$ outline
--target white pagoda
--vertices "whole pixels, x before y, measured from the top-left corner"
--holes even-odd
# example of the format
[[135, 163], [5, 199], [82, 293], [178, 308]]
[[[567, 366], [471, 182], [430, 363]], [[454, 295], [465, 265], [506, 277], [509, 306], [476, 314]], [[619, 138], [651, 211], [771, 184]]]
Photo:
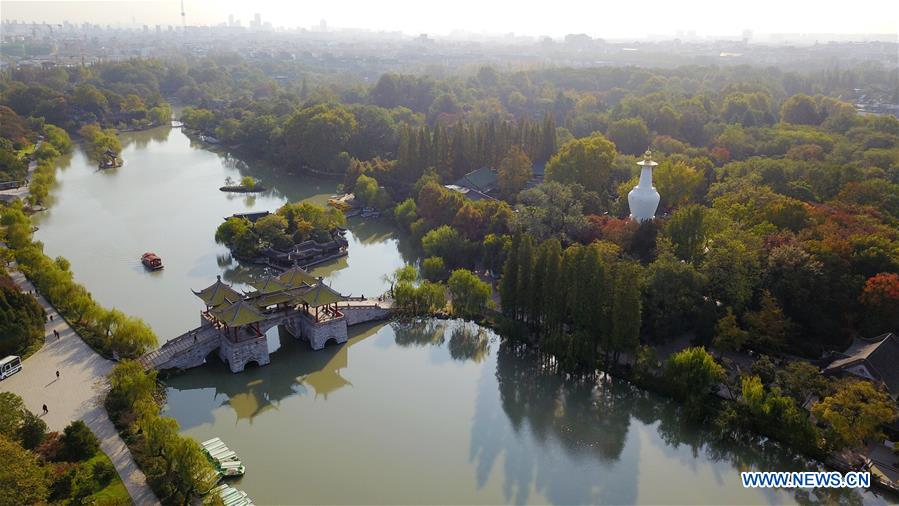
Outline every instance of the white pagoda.
[[651, 151], [647, 150], [644, 155], [644, 159], [637, 164], [642, 167], [639, 182], [628, 194], [628, 201], [631, 219], [641, 222], [653, 219], [660, 200], [660, 195], [653, 186], [652, 181], [652, 171], [654, 166], [658, 165], [656, 161], [652, 161]]

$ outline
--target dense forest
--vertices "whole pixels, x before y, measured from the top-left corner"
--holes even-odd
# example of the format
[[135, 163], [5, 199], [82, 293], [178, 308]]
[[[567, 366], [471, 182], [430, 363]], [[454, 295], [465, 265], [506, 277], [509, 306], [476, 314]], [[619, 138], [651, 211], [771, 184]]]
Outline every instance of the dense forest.
[[[29, 159], [42, 160], [32, 185], [32, 203], [40, 203], [53, 179], [49, 161], [72, 147], [66, 132], [81, 134], [93, 150], [115, 145], [114, 129], [142, 128], [169, 120], [169, 101], [183, 107], [178, 115], [189, 135], [211, 137], [241, 156], [264, 159], [286, 174], [307, 171], [339, 177], [344, 190], [391, 217], [420, 251], [421, 261], [389, 275], [397, 307], [408, 315], [450, 310], [460, 317], [486, 320], [534, 345], [566, 371], [612, 370], [625, 356], [632, 380], [680, 398], [692, 413], [723, 387], [739, 400], [718, 411], [716, 426], [729, 437], [744, 432], [763, 433], [811, 454], [860, 445], [896, 414], [895, 403], [867, 382], [834, 383], [803, 361], [779, 369], [766, 357], [755, 362], [750, 373], [733, 379], [705, 348], [814, 359], [847, 347], [854, 337], [871, 337], [899, 329], [899, 118], [860, 114], [846, 100], [856, 88], [878, 89], [899, 98], [898, 71], [870, 65], [808, 73], [747, 66], [655, 69], [633, 67], [551, 68], [502, 72], [489, 65], [443, 77], [387, 73], [371, 84], [317, 76], [284, 80], [272, 69], [230, 53], [174, 61], [136, 60], [78, 68], [7, 70], [0, 78], [0, 173], [6, 181], [25, 178]], [[126, 356], [136, 356], [155, 340], [143, 322], [97, 307], [85, 290], [74, 284], [65, 259], [49, 260], [30, 239], [30, 221], [14, 206], [2, 214], [23, 269], [83, 327], [96, 348]], [[108, 406], [121, 426], [152, 427], [129, 442], [157, 488], [173, 501], [190, 497], [203, 483], [169, 479], [177, 474], [162, 447], [195, 454], [153, 402], [153, 380], [126, 361], [114, 374]], [[255, 225], [235, 218], [221, 225], [215, 238], [246, 257], [268, 246], [288, 247], [343, 223], [343, 216], [291, 203]], [[655, 221], [638, 223], [628, 217], [627, 194], [638, 180], [638, 160], [647, 149], [658, 162], [653, 181], [662, 198]], [[496, 188], [478, 200], [452, 186], [474, 171], [496, 175]], [[692, 346], [672, 355], [660, 366], [651, 346], [686, 338]], [[841, 413], [869, 409], [868, 424], [849, 423]], [[826, 429], [813, 425], [802, 407], [816, 396], [812, 411]], [[302, 75], [301, 66], [284, 74]]]
[[[694, 331], [701, 342], [712, 342], [718, 320], [732, 315], [750, 337], [722, 344], [817, 356], [824, 350], [845, 347], [852, 335], [872, 335], [896, 328], [899, 275], [899, 120], [890, 116], [862, 116], [840, 98], [859, 86], [896, 89], [896, 71], [873, 66], [800, 74], [774, 68], [728, 67], [549, 69], [503, 72], [487, 67], [449, 77], [385, 74], [372, 86], [303, 80], [279, 83], [259, 66], [229, 53], [177, 62], [135, 60], [86, 68], [8, 71], [0, 82], [2, 102], [23, 125], [41, 121], [74, 130], [92, 122], [106, 127], [161, 119], [168, 99], [188, 105], [180, 115], [186, 126], [251, 155], [271, 159], [286, 171], [301, 168], [340, 175], [348, 192], [361, 180], [376, 187], [379, 207], [389, 208], [427, 257], [440, 257], [447, 268], [485, 268], [500, 276], [505, 269], [534, 276], [520, 285], [555, 283], [571, 268], [564, 259], [581, 255], [583, 245], [611, 272], [626, 264], [640, 280], [639, 336], [656, 342]], [[662, 198], [658, 221], [640, 226], [629, 221], [625, 196], [636, 180], [636, 157], [647, 148], [661, 161], [654, 178]], [[542, 303], [531, 300], [521, 307], [507, 278], [504, 310], [545, 334], [560, 323], [580, 328], [573, 302], [557, 318], [535, 313]], [[441, 186], [483, 166], [495, 169], [501, 191], [496, 200], [472, 201]], [[598, 277], [586, 297], [608, 314], [614, 291]], [[545, 167], [545, 181], [532, 179], [530, 166]], [[27, 135], [19, 134], [19, 145], [27, 144]]]

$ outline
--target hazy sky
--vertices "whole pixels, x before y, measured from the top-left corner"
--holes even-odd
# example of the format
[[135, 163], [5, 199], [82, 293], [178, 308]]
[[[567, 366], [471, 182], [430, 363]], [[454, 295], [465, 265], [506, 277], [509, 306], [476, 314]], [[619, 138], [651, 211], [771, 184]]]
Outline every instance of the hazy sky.
[[[798, 33], [879, 34], [899, 32], [899, 0], [667, 0], [319, 0], [184, 0], [188, 24], [212, 25], [225, 21], [230, 13], [246, 25], [256, 12], [275, 26], [308, 27], [325, 19], [330, 27], [365, 28], [375, 30], [399, 30], [410, 34], [427, 33], [441, 35], [457, 29], [483, 33], [561, 36], [568, 33], [586, 33], [592, 36], [609, 38], [640, 37], [656, 34], [672, 34], [679, 30], [695, 30], [698, 35], [736, 35], [746, 28], [758, 33]], [[109, 24], [146, 24], [181, 25], [179, 0], [55, 1], [0, 1], [1, 18], [58, 23], [64, 21]]]

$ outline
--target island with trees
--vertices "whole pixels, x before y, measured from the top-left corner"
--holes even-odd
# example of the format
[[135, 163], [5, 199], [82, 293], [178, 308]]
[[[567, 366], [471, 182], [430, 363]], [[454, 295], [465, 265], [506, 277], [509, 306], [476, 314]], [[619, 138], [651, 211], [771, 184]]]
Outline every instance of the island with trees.
[[287, 203], [273, 213], [264, 212], [248, 216], [236, 215], [225, 220], [215, 232], [215, 241], [229, 248], [236, 259], [268, 265], [276, 268], [287, 269], [294, 265], [307, 267], [346, 255], [347, 242], [343, 235], [345, 231], [346, 219], [342, 211], [335, 208], [303, 202], [299, 203]]

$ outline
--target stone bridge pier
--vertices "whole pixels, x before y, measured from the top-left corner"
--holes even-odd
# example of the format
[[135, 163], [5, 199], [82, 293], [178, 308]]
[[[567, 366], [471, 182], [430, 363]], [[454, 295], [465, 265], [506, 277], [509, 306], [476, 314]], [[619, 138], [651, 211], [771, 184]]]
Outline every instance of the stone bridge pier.
[[227, 337], [221, 337], [218, 353], [221, 360], [228, 365], [229, 369], [234, 373], [243, 371], [249, 363], [254, 362], [259, 366], [268, 365], [270, 362], [266, 335], [260, 336], [235, 342]]
[[331, 341], [337, 344], [345, 343], [348, 339], [347, 320], [344, 316], [337, 317], [330, 320], [317, 322], [313, 319], [303, 315], [300, 317], [291, 319], [285, 326], [289, 333], [299, 339], [306, 340], [313, 350], [321, 350]]

